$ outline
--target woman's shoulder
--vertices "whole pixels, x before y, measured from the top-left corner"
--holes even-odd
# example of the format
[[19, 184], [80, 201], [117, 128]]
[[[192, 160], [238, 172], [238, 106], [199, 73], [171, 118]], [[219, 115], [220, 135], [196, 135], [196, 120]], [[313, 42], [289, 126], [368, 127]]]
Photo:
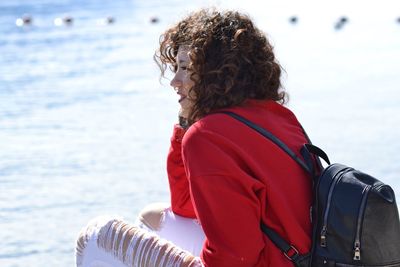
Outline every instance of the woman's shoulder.
[[221, 112], [215, 112], [213, 113], [208, 115], [199, 120], [189, 127], [184, 137], [187, 139], [189, 137], [201, 135], [220, 134], [221, 134], [229, 128], [231, 123], [230, 120], [226, 120], [227, 115]]
[[236, 125], [237, 121], [222, 112], [226, 111], [233, 112], [255, 123], [262, 124], [277, 124], [281, 123], [298, 124], [297, 118], [293, 112], [287, 107], [280, 103], [270, 100], [264, 100], [248, 99], [241, 105], [218, 110], [210, 114], [197, 122], [200, 129], [204, 129], [216, 127], [222, 130], [230, 130], [226, 126]]
[[281, 128], [281, 125], [292, 125], [298, 127], [299, 123], [296, 117], [292, 111], [286, 107], [274, 101], [264, 100], [247, 100], [243, 105], [217, 110], [199, 120], [192, 125], [185, 134], [185, 139], [197, 136], [209, 136], [207, 137], [216, 136], [230, 136], [234, 132], [240, 132], [243, 128], [248, 129], [243, 127], [242, 123], [224, 113], [224, 111], [228, 111], [233, 112], [273, 132], [275, 128]]

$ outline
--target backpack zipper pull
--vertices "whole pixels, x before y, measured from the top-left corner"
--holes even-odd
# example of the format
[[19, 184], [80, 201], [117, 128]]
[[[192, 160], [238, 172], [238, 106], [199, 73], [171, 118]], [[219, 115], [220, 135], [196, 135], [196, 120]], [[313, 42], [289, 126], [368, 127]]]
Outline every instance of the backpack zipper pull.
[[322, 247], [326, 247], [326, 236], [327, 228], [325, 224], [322, 228], [321, 232], [320, 241], [320, 246]]
[[361, 248], [360, 250], [361, 244], [361, 232], [362, 222], [365, 210], [365, 207], [367, 202], [368, 194], [372, 186], [368, 185], [364, 187], [362, 194], [362, 198], [360, 206], [359, 211], [357, 222], [356, 234], [354, 244], [354, 255], [353, 260], [358, 261], [362, 260], [361, 259]]
[[354, 255], [353, 260], [355, 260], [360, 261], [361, 259], [361, 255], [360, 244], [359, 242], [355, 242], [354, 247]]

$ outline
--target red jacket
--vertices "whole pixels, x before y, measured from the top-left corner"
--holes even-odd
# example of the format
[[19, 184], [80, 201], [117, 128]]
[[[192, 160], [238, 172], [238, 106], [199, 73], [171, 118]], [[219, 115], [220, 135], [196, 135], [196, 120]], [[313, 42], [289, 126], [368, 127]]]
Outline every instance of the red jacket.
[[[198, 218], [206, 235], [206, 239], [201, 256], [206, 267], [267, 266], [275, 267], [294, 266], [282, 253], [260, 230], [260, 220], [272, 228], [302, 253], [309, 251], [311, 230], [310, 209], [312, 199], [311, 180], [305, 171], [283, 151], [270, 141], [245, 125], [224, 114], [211, 114], [193, 124], [185, 134], [182, 143], [182, 159], [179, 154], [183, 131], [176, 128], [168, 160], [168, 169], [172, 200], [173, 211], [183, 216]], [[301, 157], [299, 153], [301, 146], [307, 141], [297, 120], [293, 113], [283, 106], [272, 101], [264, 101], [248, 100], [243, 106], [227, 109], [241, 115], [273, 133]]]

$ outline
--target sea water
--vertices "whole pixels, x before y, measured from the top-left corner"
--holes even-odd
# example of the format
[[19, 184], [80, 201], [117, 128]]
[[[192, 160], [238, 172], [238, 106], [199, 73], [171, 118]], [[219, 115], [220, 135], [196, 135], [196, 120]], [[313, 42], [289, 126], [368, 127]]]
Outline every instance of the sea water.
[[[105, 1], [39, 0], [1, 0], [0, 5], [0, 262], [0, 267], [27, 266], [73, 266], [75, 240], [78, 232], [92, 217], [104, 214], [116, 214], [133, 222], [139, 210], [148, 203], [169, 200], [165, 167], [170, 135], [179, 109], [176, 96], [165, 80], [159, 83], [159, 72], [152, 58], [161, 32], [189, 11], [202, 6], [215, 5], [222, 8], [236, 8], [251, 15], [259, 27], [267, 33], [275, 48], [277, 58], [284, 68], [283, 83], [291, 98], [288, 105], [297, 115], [313, 141], [327, 151], [332, 161], [345, 163], [363, 170], [392, 185], [399, 198], [400, 148], [400, 25], [396, 23], [398, 4], [391, 0], [381, 7], [372, 1], [347, 2], [293, 1], [144, 1], [122, 0]], [[33, 17], [31, 26], [18, 27], [15, 20], [28, 13]], [[349, 19], [342, 29], [335, 29], [335, 24], [343, 15]], [[58, 23], [67, 15], [74, 20], [70, 26]], [[111, 24], [105, 23], [105, 19], [111, 15], [115, 21]], [[288, 22], [291, 16], [297, 16], [297, 23]]]

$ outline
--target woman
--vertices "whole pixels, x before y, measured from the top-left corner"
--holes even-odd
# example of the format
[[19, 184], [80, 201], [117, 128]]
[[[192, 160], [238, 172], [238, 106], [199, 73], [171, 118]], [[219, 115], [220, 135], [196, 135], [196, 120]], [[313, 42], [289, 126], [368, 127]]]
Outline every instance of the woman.
[[[180, 110], [180, 124], [175, 126], [167, 165], [171, 194], [171, 210], [154, 207], [142, 213], [142, 222], [157, 233], [165, 221], [172, 217], [185, 221], [197, 220], [201, 226], [193, 229], [195, 244], [202, 240], [200, 232], [204, 231], [205, 241], [200, 252], [200, 257], [190, 257], [190, 253], [182, 252], [183, 258], [178, 265], [230, 266], [294, 266], [260, 229], [260, 222], [264, 223], [295, 247], [301, 253], [309, 252], [311, 231], [310, 212], [312, 194], [310, 178], [300, 166], [274, 144], [248, 127], [222, 112], [230, 111], [242, 116], [268, 130], [281, 140], [292, 150], [298, 153], [301, 147], [307, 140], [294, 114], [283, 106], [287, 94], [281, 90], [280, 76], [281, 68], [275, 58], [272, 47], [262, 32], [256, 28], [250, 18], [237, 12], [220, 12], [213, 10], [203, 9], [188, 16], [162, 35], [159, 50], [155, 57], [163, 74], [170, 65], [175, 74], [170, 84], [179, 96]], [[170, 227], [172, 234], [182, 240], [191, 240], [192, 236], [188, 233], [183, 238], [179, 237], [179, 227]], [[177, 240], [172, 247], [179, 249], [181, 240]], [[150, 251], [159, 242], [149, 242]], [[167, 249], [163, 249], [158, 255], [164, 255]]]

